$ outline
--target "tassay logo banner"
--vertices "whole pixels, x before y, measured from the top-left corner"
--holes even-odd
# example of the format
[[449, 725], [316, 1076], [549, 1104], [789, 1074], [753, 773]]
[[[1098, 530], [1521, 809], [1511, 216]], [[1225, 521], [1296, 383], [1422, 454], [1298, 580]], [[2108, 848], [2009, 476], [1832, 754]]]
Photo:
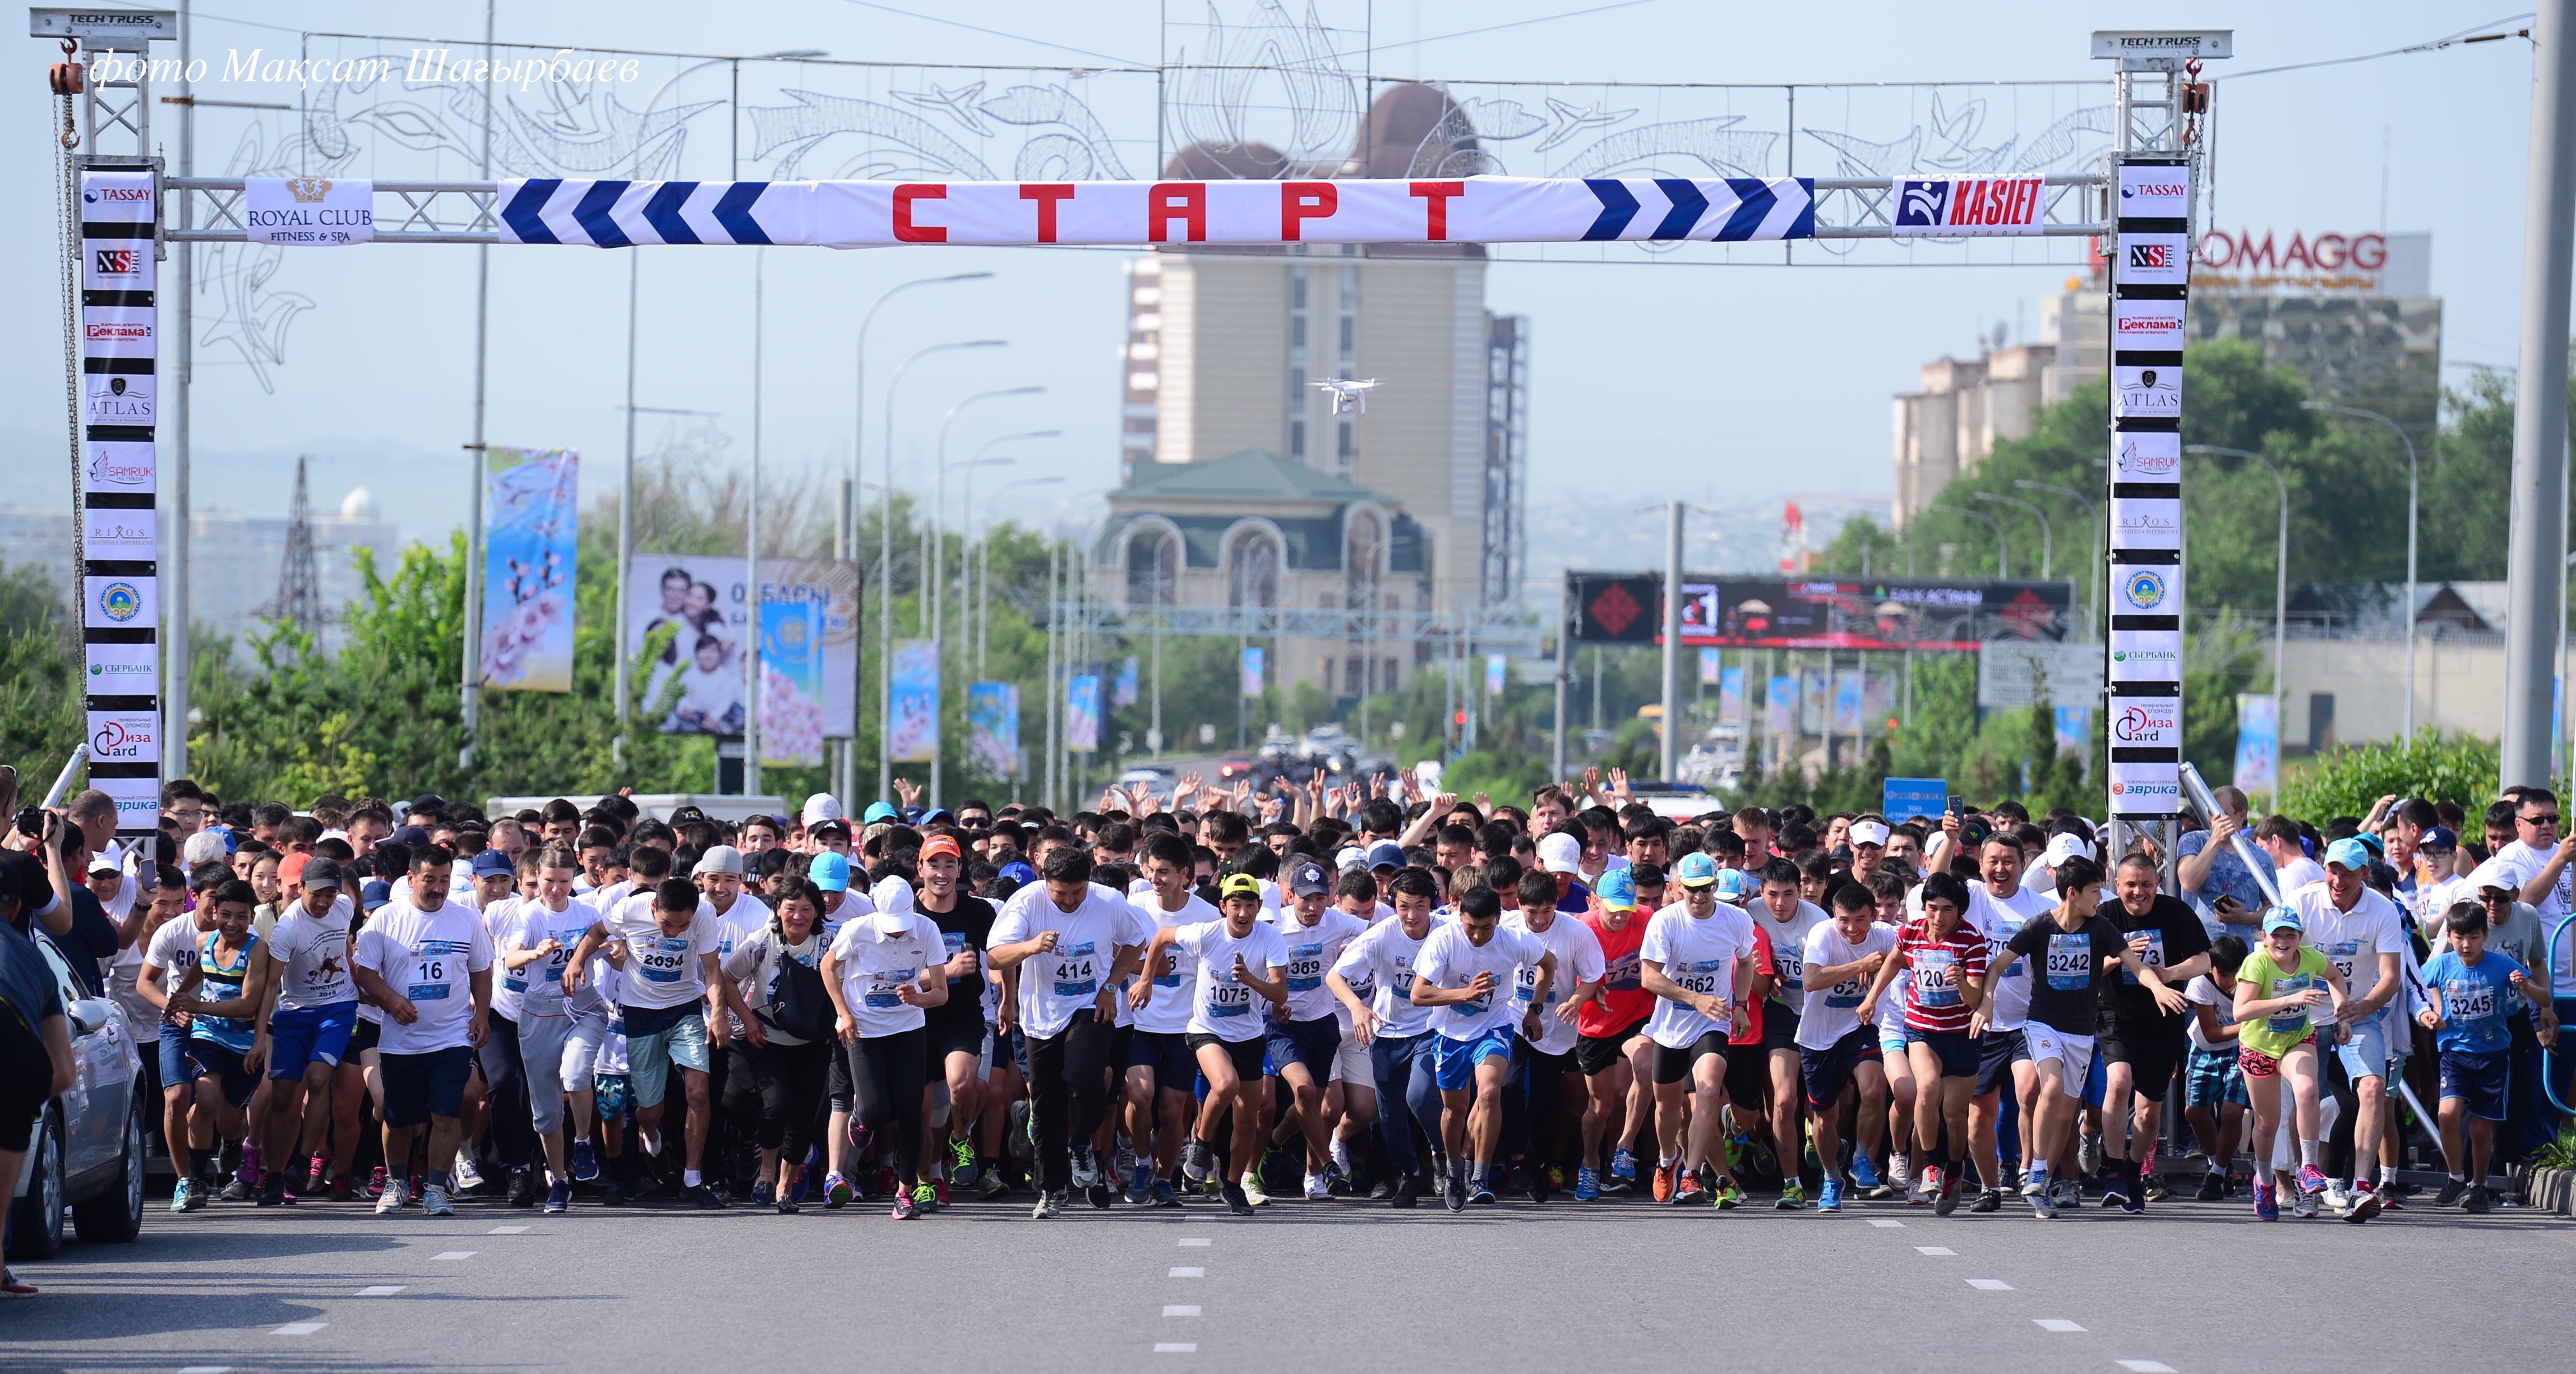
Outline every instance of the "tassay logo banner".
[[2190, 192], [2188, 168], [2177, 165], [2132, 165], [2119, 167], [2119, 202], [2115, 213], [2122, 218], [2182, 219], [2188, 216]]
[[83, 222], [148, 223], [154, 219], [153, 176], [149, 171], [115, 171], [95, 170], [82, 173], [79, 217]]

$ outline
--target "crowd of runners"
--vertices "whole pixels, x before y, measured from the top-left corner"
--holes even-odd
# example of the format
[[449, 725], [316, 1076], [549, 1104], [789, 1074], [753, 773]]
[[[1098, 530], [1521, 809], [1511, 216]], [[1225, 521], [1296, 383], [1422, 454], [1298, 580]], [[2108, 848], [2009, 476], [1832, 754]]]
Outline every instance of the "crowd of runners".
[[[0, 880], [17, 928], [87, 954], [142, 1046], [176, 1211], [330, 1201], [446, 1216], [471, 1194], [496, 1207], [879, 1208], [904, 1221], [958, 1206], [1263, 1209], [1285, 1199], [1463, 1210], [1505, 1199], [1840, 1212], [1860, 1204], [2053, 1216], [2087, 1205], [2136, 1213], [2167, 1197], [2359, 1223], [2407, 1206], [2496, 1206], [2489, 1180], [2561, 1127], [2540, 1069], [2574, 978], [2549, 938], [2570, 909], [2571, 861], [2553, 794], [2519, 788], [2477, 819], [2404, 798], [2324, 826], [2250, 815], [2234, 793], [2171, 854], [2105, 851], [2094, 823], [2007, 804], [1906, 819], [1753, 807], [1672, 821], [1592, 778], [1512, 802], [1308, 787], [1217, 792], [1188, 777], [1167, 797], [1111, 790], [1092, 810], [870, 805], [855, 819], [822, 794], [790, 816], [647, 818], [623, 795], [496, 816], [439, 799], [241, 805], [171, 783], [159, 845], [115, 843], [113, 803], [93, 792], [12, 837]], [[2447, 1185], [2430, 1195], [2397, 1183], [2410, 1060], [2433, 1105]], [[0, 1102], [1, 1150], [25, 1147], [28, 1079]], [[8, 1052], [22, 1057], [43, 1015], [20, 1007]]]

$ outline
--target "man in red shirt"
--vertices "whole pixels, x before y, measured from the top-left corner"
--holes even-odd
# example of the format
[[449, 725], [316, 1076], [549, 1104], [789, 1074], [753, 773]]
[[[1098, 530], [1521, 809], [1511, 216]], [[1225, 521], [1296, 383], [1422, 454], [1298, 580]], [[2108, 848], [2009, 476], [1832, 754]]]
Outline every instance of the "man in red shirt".
[[[1594, 891], [1594, 902], [1581, 918], [1601, 944], [1605, 973], [1601, 995], [1581, 1007], [1574, 1058], [1588, 1085], [1589, 1099], [1582, 1123], [1582, 1151], [1574, 1196], [1588, 1202], [1607, 1192], [1626, 1193], [1636, 1186], [1636, 1161], [1632, 1143], [1648, 1122], [1644, 1112], [1631, 1109], [1632, 1090], [1651, 1072], [1651, 1042], [1643, 1031], [1656, 999], [1642, 987], [1639, 954], [1647, 923], [1637, 915], [1637, 892], [1630, 868], [1606, 870]], [[1617, 1129], [1606, 1171], [1601, 1167], [1603, 1143]]]

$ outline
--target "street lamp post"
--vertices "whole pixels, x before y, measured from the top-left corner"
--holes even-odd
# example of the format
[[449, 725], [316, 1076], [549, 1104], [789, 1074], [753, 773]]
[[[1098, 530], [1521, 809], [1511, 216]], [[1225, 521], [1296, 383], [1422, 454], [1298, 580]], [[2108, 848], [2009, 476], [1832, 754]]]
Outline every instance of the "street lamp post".
[[2043, 565], [2041, 575], [2043, 581], [2052, 579], [2053, 573], [2053, 534], [2045, 512], [2035, 504], [1990, 492], [1973, 493], [1974, 500], [2011, 506], [2032, 513], [2040, 525], [2043, 542]]
[[1927, 508], [1964, 515], [1985, 522], [1993, 531], [1998, 543], [1998, 580], [2009, 579], [2008, 548], [2005, 535], [2000, 523], [1996, 518], [1973, 509], [1936, 502]]
[[[982, 620], [988, 600], [979, 589], [981, 584], [977, 580], [989, 571], [989, 559], [982, 556], [982, 545], [975, 540], [973, 495], [970, 469], [963, 493], [961, 537], [972, 551], [966, 556], [976, 559], [982, 570], [968, 572], [967, 601], [968, 623], [975, 627], [971, 632], [977, 643], [976, 669], [979, 674], [984, 666]], [[969, 469], [981, 461], [990, 450], [1003, 444], [1032, 439], [1061, 437], [1063, 431], [1050, 429], [999, 436], [978, 447], [967, 465]]]
[[[930, 608], [928, 621], [932, 658], [944, 679], [945, 543], [943, 527], [946, 478], [949, 465], [945, 457], [945, 444], [958, 415], [970, 407], [987, 400], [1044, 393], [1044, 386], [1027, 386], [975, 393], [952, 405], [943, 419], [936, 450], [933, 503], [928, 527], [929, 557], [923, 574]], [[944, 756], [942, 732], [934, 722], [930, 776], [930, 805], [935, 809], [941, 805]]]
[[2416, 634], [2418, 567], [2418, 526], [2420, 483], [2420, 467], [2411, 437], [2391, 418], [2378, 412], [2326, 402], [2308, 401], [2302, 408], [2373, 420], [2387, 427], [2399, 437], [2406, 454], [2409, 472], [2407, 580], [2404, 615], [2407, 652], [2405, 703], [2405, 737], [2411, 740], [2416, 730]]
[[2276, 600], [2274, 670], [2274, 730], [2279, 731], [2284, 691], [2284, 651], [2286, 632], [2286, 564], [2288, 533], [2286, 483], [2279, 467], [2262, 454], [2246, 450], [2206, 445], [2186, 445], [2185, 453], [2195, 455], [2227, 456], [2259, 463], [2269, 472], [2275, 482], [2278, 501], [2278, 529], [2276, 539]]
[[[985, 671], [989, 630], [990, 552], [989, 537], [977, 540], [976, 546], [978, 563], [976, 600], [974, 608], [976, 668], [979, 675]], [[1066, 479], [1059, 475], [1022, 481], [1016, 485], [1020, 490], [1061, 484]], [[970, 498], [967, 517], [971, 525], [972, 511]]]
[[912, 364], [930, 355], [950, 350], [1006, 347], [1005, 340], [989, 339], [933, 345], [917, 351], [898, 366], [889, 382], [885, 413], [881, 499], [879, 581], [879, 627], [881, 700], [878, 798], [889, 802], [893, 800], [891, 784], [892, 656], [893, 521], [895, 492], [893, 428], [893, 399], [901, 380]]
[[2102, 545], [2103, 530], [2098, 505], [2093, 499], [2073, 489], [2029, 479], [2016, 479], [2014, 485], [2022, 489], [2046, 492], [2073, 500], [2085, 511], [2094, 538], [2090, 582], [2091, 601], [2088, 610], [2088, 621], [2098, 624], [2103, 608], [2103, 582], [2105, 562]]

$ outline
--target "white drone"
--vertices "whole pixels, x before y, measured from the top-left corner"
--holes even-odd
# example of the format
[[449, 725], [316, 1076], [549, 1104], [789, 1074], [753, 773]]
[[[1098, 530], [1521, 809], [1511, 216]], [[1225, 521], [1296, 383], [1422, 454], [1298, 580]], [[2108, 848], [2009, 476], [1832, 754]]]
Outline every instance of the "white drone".
[[1366, 397], [1369, 390], [1378, 384], [1376, 379], [1355, 380], [1343, 378], [1329, 378], [1312, 384], [1333, 396], [1333, 413], [1340, 414], [1355, 409], [1364, 415], [1366, 408]]

